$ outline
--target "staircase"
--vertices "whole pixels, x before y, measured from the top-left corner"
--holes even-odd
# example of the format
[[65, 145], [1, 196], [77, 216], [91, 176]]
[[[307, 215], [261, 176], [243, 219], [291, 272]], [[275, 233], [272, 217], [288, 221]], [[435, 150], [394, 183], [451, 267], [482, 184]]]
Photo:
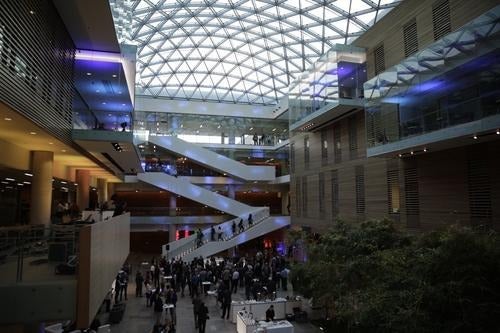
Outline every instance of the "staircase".
[[250, 213], [253, 213], [257, 208], [239, 202], [230, 198], [211, 191], [199, 186], [192, 184], [186, 177], [176, 177], [160, 172], [149, 172], [147, 173], [141, 173], [137, 175], [137, 179], [163, 189], [169, 192], [177, 194], [184, 197], [232, 215], [246, 219]]
[[259, 166], [247, 165], [224, 156], [202, 147], [196, 144], [190, 143], [173, 136], [149, 136], [148, 141], [153, 144], [179, 155], [184, 156], [204, 166], [243, 180], [252, 181], [270, 181], [275, 179], [275, 168], [271, 166]]
[[162, 252], [169, 260], [174, 259], [181, 259], [187, 262], [191, 261], [196, 257], [201, 257], [206, 258], [271, 232], [290, 225], [290, 216], [268, 216], [268, 208], [259, 208], [253, 213], [254, 222], [252, 227], [248, 227], [246, 220], [244, 219], [246, 228], [242, 233], [238, 233], [238, 227], [236, 235], [232, 233], [232, 225], [233, 221], [238, 225], [239, 218], [234, 219], [218, 225], [216, 231], [220, 225], [225, 239], [222, 241], [212, 241], [210, 239], [211, 227], [202, 231], [204, 243], [199, 247], [196, 246], [196, 234], [190, 236], [181, 240], [169, 243], [169, 251], [165, 245]]

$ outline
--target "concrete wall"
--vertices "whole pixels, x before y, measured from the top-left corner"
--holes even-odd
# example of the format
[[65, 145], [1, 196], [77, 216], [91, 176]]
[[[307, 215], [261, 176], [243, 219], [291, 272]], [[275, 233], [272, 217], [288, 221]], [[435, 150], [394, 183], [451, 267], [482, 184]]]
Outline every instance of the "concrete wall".
[[130, 214], [127, 213], [113, 218], [104, 222], [93, 224], [82, 229], [80, 236], [80, 252], [78, 280], [77, 327], [82, 328], [88, 327], [101, 305], [104, 298], [109, 290], [114, 279], [128, 256], [130, 247]]

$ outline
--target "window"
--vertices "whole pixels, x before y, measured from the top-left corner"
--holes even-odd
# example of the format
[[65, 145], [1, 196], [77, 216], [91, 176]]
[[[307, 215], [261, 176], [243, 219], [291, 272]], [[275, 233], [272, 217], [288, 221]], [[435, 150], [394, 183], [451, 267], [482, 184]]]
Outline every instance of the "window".
[[296, 178], [295, 183], [295, 202], [296, 216], [299, 217], [301, 216], [301, 201], [300, 203], [301, 187], [300, 178]]
[[377, 75], [385, 70], [385, 60], [384, 45], [382, 44], [378, 46], [377, 46], [374, 51], [374, 61], [375, 75]]
[[388, 195], [388, 214], [399, 214], [400, 210], [400, 195], [399, 174], [398, 170], [388, 170], [387, 173]]
[[356, 204], [356, 213], [361, 215], [365, 213], [365, 186], [364, 171], [364, 167], [362, 166], [358, 166], [356, 167], [355, 176], [355, 182]]
[[348, 124], [349, 146], [350, 158], [351, 160], [357, 158], [358, 147], [357, 134], [357, 129], [356, 116], [349, 117]]
[[320, 173], [319, 175], [318, 186], [318, 193], [319, 199], [318, 197], [319, 205], [319, 212], [320, 218], [324, 218], [325, 209], [324, 204], [325, 191], [324, 180], [324, 173]]
[[328, 147], [327, 132], [328, 131], [325, 130], [321, 131], [321, 152], [322, 162], [322, 166], [324, 166], [328, 164]]
[[308, 204], [307, 195], [308, 191], [307, 180], [307, 176], [303, 176], [302, 179], [302, 212], [304, 217], [307, 217], [308, 215]]
[[450, 9], [448, 0], [439, 1], [434, 4], [432, 10], [433, 32], [434, 36], [434, 40], [438, 40], [451, 32]]
[[334, 127], [334, 155], [335, 163], [341, 163], [342, 159], [341, 144], [341, 129], [340, 125], [338, 125]]
[[304, 165], [305, 169], [309, 169], [310, 154], [308, 153], [310, 152], [309, 145], [310, 143], [309, 138], [307, 135], [304, 139]]
[[491, 223], [492, 213], [491, 181], [488, 170], [488, 162], [484, 159], [474, 157], [468, 160], [468, 189], [471, 220], [472, 225], [486, 225]]
[[331, 176], [332, 197], [332, 217], [334, 221], [337, 218], [339, 214], [339, 187], [338, 176], [338, 172], [337, 170], [333, 170]]
[[404, 43], [405, 57], [407, 57], [417, 52], [418, 50], [418, 42], [417, 27], [416, 20], [415, 18], [403, 26], [403, 33]]
[[405, 169], [405, 198], [406, 214], [409, 216], [419, 216], [419, 197], [418, 180], [417, 169], [414, 167]]

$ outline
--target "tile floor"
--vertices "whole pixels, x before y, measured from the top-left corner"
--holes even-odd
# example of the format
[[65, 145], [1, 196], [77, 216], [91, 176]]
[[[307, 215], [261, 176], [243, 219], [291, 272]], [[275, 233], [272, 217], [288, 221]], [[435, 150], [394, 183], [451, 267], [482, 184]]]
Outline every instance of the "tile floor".
[[[154, 324], [153, 307], [146, 307], [146, 297], [138, 298], [135, 297], [135, 282], [129, 284], [127, 305], [123, 319], [119, 324], [113, 325], [111, 329], [112, 333], [151, 333]], [[206, 332], [209, 333], [215, 332], [222, 333], [236, 332], [236, 325], [229, 320], [220, 319], [222, 312], [216, 304], [214, 296], [204, 296], [203, 300], [206, 304], [209, 310], [210, 319], [207, 321]], [[181, 297], [179, 292], [176, 312], [177, 314], [177, 333], [192, 333], [196, 332], [194, 323], [191, 299], [188, 293], [188, 288], [186, 287], [185, 297]], [[303, 323], [299, 324], [293, 321], [294, 329], [294, 333], [313, 333], [320, 332], [317, 328], [308, 323]], [[237, 294], [233, 294], [233, 300], [244, 300], [244, 288], [240, 288]], [[293, 296], [293, 291], [284, 292], [279, 291], [278, 297]], [[132, 264], [134, 277], [138, 265]], [[100, 322], [106, 323], [106, 319], [103, 315]], [[141, 261], [133, 260], [137, 263]]]

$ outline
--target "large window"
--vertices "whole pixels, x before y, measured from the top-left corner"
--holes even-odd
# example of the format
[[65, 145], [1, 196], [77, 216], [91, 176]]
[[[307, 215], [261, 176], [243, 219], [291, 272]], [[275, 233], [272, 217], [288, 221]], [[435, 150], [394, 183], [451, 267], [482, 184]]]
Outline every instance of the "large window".
[[305, 169], [309, 169], [310, 159], [310, 141], [308, 136], [307, 135], [304, 139], [304, 167]]
[[319, 174], [318, 185], [318, 196], [319, 208], [319, 212], [320, 218], [324, 218], [325, 208], [324, 201], [325, 193], [324, 174], [325, 173], [321, 173]]
[[388, 214], [399, 214], [400, 210], [400, 193], [399, 174], [399, 170], [388, 170], [387, 173], [388, 195]]
[[322, 165], [324, 166], [328, 164], [328, 147], [327, 132], [328, 131], [324, 130], [322, 131], [321, 132], [321, 151]]

